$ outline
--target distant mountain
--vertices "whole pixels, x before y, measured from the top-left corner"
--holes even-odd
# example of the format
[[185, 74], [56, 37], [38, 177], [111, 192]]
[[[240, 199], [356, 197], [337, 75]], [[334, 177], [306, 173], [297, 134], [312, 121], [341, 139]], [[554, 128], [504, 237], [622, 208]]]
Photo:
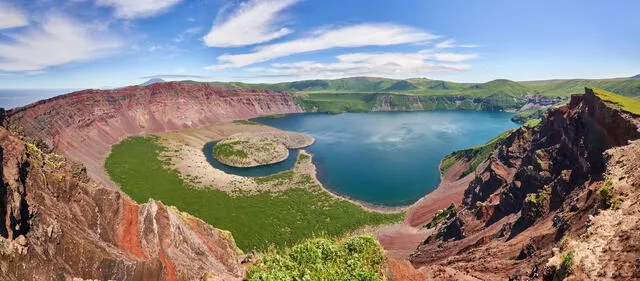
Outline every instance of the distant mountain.
[[157, 83], [165, 82], [166, 81], [160, 78], [153, 78], [143, 83], [138, 85], [139, 86], [146, 86], [151, 85]]
[[[271, 84], [265, 83], [221, 82], [204, 82], [217, 86], [227, 88], [264, 89], [276, 91], [299, 92], [310, 94], [358, 94], [386, 93], [425, 96], [465, 95], [479, 97], [498, 95], [506, 98], [510, 96], [520, 98], [530, 95], [539, 95], [551, 97], [569, 97], [569, 95], [583, 92], [585, 87], [591, 87], [600, 88], [627, 96], [640, 97], [640, 74], [631, 78], [599, 79], [570, 79], [535, 81], [514, 81], [503, 79], [498, 79], [483, 83], [463, 83], [422, 78], [400, 79], [394, 79], [370, 77], [357, 77], [328, 80], [306, 80]], [[187, 83], [203, 83], [192, 81], [183, 81]]]

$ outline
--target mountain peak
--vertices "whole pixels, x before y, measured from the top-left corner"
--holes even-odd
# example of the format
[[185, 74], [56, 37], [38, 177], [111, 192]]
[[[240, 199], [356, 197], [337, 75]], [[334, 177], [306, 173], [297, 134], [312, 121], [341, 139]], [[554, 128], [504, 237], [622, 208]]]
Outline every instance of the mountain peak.
[[145, 82], [138, 85], [139, 86], [145, 86], [152, 85], [152, 84], [165, 82], [166, 81], [160, 78], [152, 78]]

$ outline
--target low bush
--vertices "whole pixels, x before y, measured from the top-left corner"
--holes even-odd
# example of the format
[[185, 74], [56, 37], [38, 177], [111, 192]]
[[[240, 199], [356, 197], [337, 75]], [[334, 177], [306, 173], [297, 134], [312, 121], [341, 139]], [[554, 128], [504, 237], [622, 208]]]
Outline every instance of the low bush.
[[382, 269], [385, 259], [384, 251], [376, 239], [371, 235], [350, 237], [342, 242], [334, 242], [328, 239], [318, 238], [309, 240], [278, 253], [273, 251], [258, 260], [254, 266], [249, 269], [248, 280], [253, 281], [322, 280], [359, 280], [366, 281], [383, 280]]

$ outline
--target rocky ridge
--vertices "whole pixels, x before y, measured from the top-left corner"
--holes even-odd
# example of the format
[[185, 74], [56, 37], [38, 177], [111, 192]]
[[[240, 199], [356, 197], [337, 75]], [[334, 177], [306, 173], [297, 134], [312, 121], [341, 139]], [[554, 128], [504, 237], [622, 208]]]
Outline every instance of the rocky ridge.
[[0, 279], [5, 280], [69, 280], [73, 278], [108, 280], [242, 280], [245, 270], [238, 258], [239, 249], [235, 245], [231, 233], [216, 229], [196, 218], [153, 200], [139, 206], [117, 190], [99, 187], [88, 178], [83, 167], [69, 162], [59, 155], [43, 152], [31, 143], [26, 143], [17, 136], [0, 127], [0, 158], [2, 162], [0, 169]]
[[100, 184], [108, 186], [112, 185], [102, 167], [105, 158], [111, 146], [128, 136], [171, 131], [180, 129], [200, 127], [208, 124], [267, 115], [303, 112], [290, 93], [262, 90], [228, 89], [199, 83], [165, 82], [142, 87], [134, 86], [111, 90], [85, 90], [44, 100], [24, 107], [12, 109], [6, 112], [4, 122], [11, 131], [30, 138], [35, 142], [41, 142], [69, 159], [83, 163], [87, 167], [88, 175]]
[[[635, 164], [627, 159], [611, 156], [622, 149], [629, 158], [640, 158], [636, 140], [640, 138], [638, 117], [607, 105], [595, 95], [591, 89], [586, 89], [585, 95], [573, 95], [568, 105], [549, 111], [539, 126], [531, 127], [523, 126], [514, 132], [500, 144], [487, 161], [477, 168], [462, 197], [462, 203], [455, 215], [434, 228], [431, 236], [424, 241], [410, 257], [411, 262], [426, 275], [443, 280], [456, 280], [461, 278], [487, 280], [561, 280], [565, 278], [580, 280], [596, 278], [629, 280], [639, 278], [640, 266], [637, 257], [637, 243], [640, 239], [632, 230], [640, 227], [636, 207], [640, 193], [639, 175], [630, 171]], [[602, 211], [616, 204], [617, 212], [627, 215], [625, 226], [602, 237], [604, 230], [618, 227], [604, 225], [602, 217], [612, 211]], [[585, 253], [590, 240], [616, 241], [619, 249], [630, 249], [625, 254], [612, 250], [595, 250], [596, 254]], [[614, 195], [605, 200], [600, 190], [606, 186]], [[598, 270], [593, 270], [594, 259], [603, 262]], [[622, 170], [629, 171], [624, 176], [610, 172]], [[623, 203], [602, 203], [615, 198]], [[570, 260], [574, 263], [570, 266], [557, 261]]]

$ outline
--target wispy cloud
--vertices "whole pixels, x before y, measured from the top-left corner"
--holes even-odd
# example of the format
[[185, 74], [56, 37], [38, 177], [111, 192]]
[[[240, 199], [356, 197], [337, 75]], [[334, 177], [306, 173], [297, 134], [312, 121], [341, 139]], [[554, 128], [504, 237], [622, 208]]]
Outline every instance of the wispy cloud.
[[241, 67], [295, 54], [304, 53], [335, 48], [340, 48], [371, 46], [384, 46], [422, 42], [434, 39], [440, 37], [424, 31], [405, 26], [392, 24], [358, 24], [329, 30], [327, 29], [314, 33], [312, 36], [258, 47], [252, 52], [243, 54], [229, 55], [223, 55], [218, 57], [219, 64], [206, 67], [205, 69], [216, 70]]
[[281, 11], [296, 3], [299, 0], [251, 0], [242, 3], [227, 16], [223, 19], [221, 15], [219, 15], [208, 34], [203, 38], [206, 45], [212, 47], [233, 47], [250, 45], [267, 42], [292, 33], [290, 29], [278, 26]]
[[189, 28], [180, 33], [174, 38], [174, 42], [179, 43], [184, 41], [196, 35], [201, 32], [202, 28], [200, 27], [191, 27], [193, 28]]
[[437, 43], [435, 46], [436, 49], [456, 48], [473, 48], [477, 47], [477, 45], [469, 44], [457, 44], [455, 40], [453, 39], [447, 39], [447, 40]]
[[129, 19], [151, 17], [164, 12], [168, 10], [175, 5], [181, 2], [183, 0], [96, 0], [96, 4], [102, 6], [113, 7], [115, 10], [115, 15], [120, 18]]
[[61, 65], [72, 62], [91, 60], [102, 56], [122, 45], [119, 40], [108, 33], [103, 26], [75, 22], [65, 15], [59, 14], [48, 14], [39, 26], [32, 26], [20, 34], [4, 34], [13, 40], [6, 43], [0, 44], [0, 71], [17, 72], [27, 72], [41, 70], [51, 66]]
[[469, 69], [470, 65], [460, 62], [472, 59], [476, 55], [468, 55], [465, 57], [453, 57], [448, 55], [420, 52], [414, 53], [353, 53], [336, 56], [337, 62], [331, 63], [322, 63], [310, 61], [305, 61], [290, 63], [273, 63], [271, 68], [264, 69], [262, 73], [266, 73], [266, 76], [273, 77], [316, 78], [331, 78], [366, 75], [367, 76], [378, 76], [401, 77], [419, 76], [428, 74], [460, 72]]
[[0, 29], [5, 29], [26, 26], [29, 22], [26, 13], [17, 7], [9, 3], [3, 2], [5, 1], [0, 1]]

